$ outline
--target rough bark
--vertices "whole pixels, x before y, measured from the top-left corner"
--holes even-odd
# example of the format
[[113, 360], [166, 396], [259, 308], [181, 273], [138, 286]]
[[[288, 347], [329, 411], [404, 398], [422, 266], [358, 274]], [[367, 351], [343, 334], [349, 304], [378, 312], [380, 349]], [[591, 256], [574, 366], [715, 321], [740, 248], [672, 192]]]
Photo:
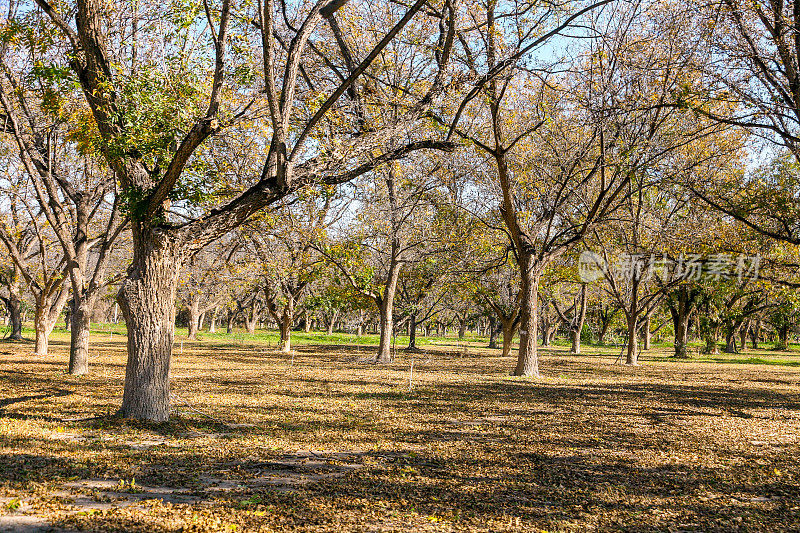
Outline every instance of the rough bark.
[[62, 287], [57, 293], [49, 293], [43, 292], [38, 295], [37, 299], [34, 319], [35, 339], [35, 355], [47, 355], [49, 346], [49, 337], [66, 303], [69, 293], [67, 289]]
[[127, 343], [128, 352], [123, 399], [119, 414], [125, 417], [145, 420], [164, 421], [168, 419], [170, 407], [169, 388], [169, 373], [174, 340], [175, 300], [179, 269], [183, 260], [176, 244], [155, 230], [134, 225], [134, 258], [117, 296], [127, 325], [128, 336]]
[[84, 375], [88, 373], [89, 369], [90, 320], [93, 306], [93, 302], [82, 299], [77, 299], [73, 301], [72, 311], [70, 315], [70, 329], [71, 337], [69, 366], [68, 370], [71, 375]]
[[738, 353], [737, 340], [736, 341], [737, 330], [730, 328], [726, 328], [725, 335], [725, 345], [724, 352], [726, 353], [733, 354]]
[[10, 324], [10, 333], [9, 340], [22, 340], [22, 314], [21, 312], [22, 302], [18, 295], [12, 292], [6, 302]]
[[688, 358], [688, 341], [689, 327], [691, 312], [687, 289], [681, 287], [672, 302], [668, 301], [670, 313], [673, 321], [674, 337], [674, 352], [673, 357], [678, 358]]
[[755, 324], [750, 329], [751, 348], [758, 349], [759, 338], [761, 331], [761, 326], [762, 324], [760, 319], [755, 322]]
[[528, 376], [539, 377], [537, 339], [539, 318], [538, 313], [539, 309], [538, 294], [540, 277], [538, 272], [534, 272], [530, 265], [532, 258], [520, 253], [520, 264], [522, 276], [521, 288], [520, 319], [519, 323], [520, 333], [519, 348], [517, 362], [513, 375], [518, 376]]
[[236, 313], [233, 309], [229, 309], [226, 319], [226, 333], [228, 334], [232, 334], [233, 332], [233, 326]]
[[294, 321], [295, 303], [295, 299], [292, 295], [288, 295], [286, 303], [279, 321], [281, 348], [280, 348], [283, 353], [287, 353], [291, 352], [291, 338], [292, 328]]
[[249, 311], [247, 315], [245, 315], [245, 326], [247, 333], [251, 335], [255, 334], [256, 328], [258, 323], [259, 317], [258, 302], [254, 299], [249, 308]]
[[188, 331], [187, 338], [191, 340], [196, 340], [200, 325], [200, 319], [202, 315], [199, 305], [199, 300], [193, 298], [187, 307], [188, 319]]
[[637, 336], [639, 316], [640, 311], [639, 306], [639, 288], [640, 280], [635, 275], [631, 282], [631, 299], [629, 307], [626, 313], [627, 333], [627, 338], [626, 365], [633, 366], [638, 366], [638, 355]]
[[739, 347], [740, 351], [743, 352], [747, 350], [747, 338], [748, 332], [751, 326], [749, 321], [742, 325], [739, 331], [740, 338]]
[[637, 317], [634, 315], [630, 315], [627, 320], [628, 334], [627, 333], [626, 365], [633, 366], [638, 366], [638, 351], [636, 334], [637, 324]]
[[705, 341], [706, 345], [703, 353], [715, 355], [719, 354], [719, 348], [717, 342], [718, 335], [719, 331], [719, 327], [714, 327], [709, 329], [705, 336]]
[[339, 313], [339, 309], [336, 309], [331, 312], [329, 323], [328, 321], [327, 326], [327, 335], [332, 335], [334, 331], [335, 324]]
[[409, 338], [408, 345], [406, 349], [408, 351], [417, 351], [416, 340], [416, 328], [417, 330], [416, 314], [412, 313], [409, 318], [408, 329], [409, 327]]
[[458, 317], [459, 322], [458, 339], [464, 339], [466, 332], [466, 324], [467, 320], [466, 317], [462, 318], [463, 317]]
[[516, 330], [517, 322], [513, 319], [506, 319], [501, 321], [501, 325], [503, 341], [502, 350], [502, 357], [509, 357], [512, 348], [513, 338]]
[[783, 326], [777, 329], [777, 342], [775, 345], [774, 349], [779, 350], [787, 350], [789, 346], [788, 340], [789, 330], [789, 326]]
[[211, 312], [211, 316], [209, 322], [209, 333], [216, 333], [216, 324], [218, 312], [218, 308], [214, 307]]

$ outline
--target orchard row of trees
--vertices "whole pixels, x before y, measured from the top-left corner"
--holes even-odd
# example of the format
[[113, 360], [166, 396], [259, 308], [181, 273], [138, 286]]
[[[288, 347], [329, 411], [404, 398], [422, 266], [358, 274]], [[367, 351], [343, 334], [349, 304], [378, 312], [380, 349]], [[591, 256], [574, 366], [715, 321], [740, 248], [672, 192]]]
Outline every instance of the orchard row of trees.
[[[628, 364], [636, 364], [638, 336], [648, 337], [654, 319], [671, 311], [678, 355], [685, 354], [689, 327], [708, 340], [755, 330], [769, 322], [784, 340], [792, 329], [800, 225], [797, 202], [800, 112], [799, 13], [792, 2], [723, 0], [707, 3], [624, 0], [513, 2], [454, 0], [402, 2], [232, 0], [163, 2], [10, 0], [0, 31], [1, 219], [3, 295], [13, 322], [26, 292], [35, 304], [36, 352], [45, 352], [48, 335], [68, 300], [71, 325], [70, 373], [87, 373], [91, 312], [109, 291], [115, 292], [128, 330], [128, 357], [121, 416], [164, 421], [169, 414], [169, 378], [177, 298], [187, 306], [192, 333], [203, 315], [231, 305], [253, 323], [263, 309], [278, 323], [287, 350], [292, 327], [313, 301], [330, 313], [375, 312], [381, 334], [377, 363], [391, 360], [390, 338], [401, 320], [425, 324], [446, 309], [464, 322], [479, 312], [501, 326], [508, 348], [515, 330], [519, 336], [515, 376], [538, 376], [538, 338], [547, 339], [555, 323], [568, 324], [576, 352], [588, 316], [612, 323], [615, 310], [624, 317]], [[580, 284], [574, 268], [586, 250], [600, 279]], [[691, 254], [701, 279], [683, 272]], [[759, 280], [752, 274], [754, 256], [759, 256]], [[720, 261], [721, 252], [746, 258]], [[778, 325], [779, 308], [789, 325]]]

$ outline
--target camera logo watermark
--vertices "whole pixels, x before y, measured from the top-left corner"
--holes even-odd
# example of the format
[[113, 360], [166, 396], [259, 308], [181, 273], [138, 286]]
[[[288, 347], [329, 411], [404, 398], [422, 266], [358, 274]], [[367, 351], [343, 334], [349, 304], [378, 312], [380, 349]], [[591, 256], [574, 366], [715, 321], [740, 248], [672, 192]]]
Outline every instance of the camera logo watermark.
[[761, 259], [760, 255], [751, 256], [743, 254], [738, 255], [719, 253], [706, 256], [699, 254], [682, 254], [675, 259], [664, 254], [660, 255], [632, 254], [623, 253], [610, 264], [604, 257], [597, 253], [585, 250], [580, 255], [578, 263], [578, 275], [582, 282], [593, 282], [605, 277], [620, 279], [645, 281], [655, 278], [664, 283], [683, 280], [692, 281], [729, 279], [735, 278], [740, 282], [758, 279]]

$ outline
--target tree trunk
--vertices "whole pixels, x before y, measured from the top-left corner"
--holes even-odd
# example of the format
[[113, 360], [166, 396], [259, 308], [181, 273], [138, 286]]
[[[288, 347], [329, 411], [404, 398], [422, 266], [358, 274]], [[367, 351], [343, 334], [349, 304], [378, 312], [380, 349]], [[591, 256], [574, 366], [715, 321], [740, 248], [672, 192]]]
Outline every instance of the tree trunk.
[[291, 334], [294, 321], [295, 299], [290, 295], [288, 295], [286, 304], [279, 324], [281, 345], [281, 352], [286, 353], [291, 353]]
[[216, 323], [217, 319], [218, 309], [216, 306], [211, 312], [211, 317], [209, 323], [209, 333], [216, 333]]
[[605, 337], [611, 322], [611, 320], [605, 320], [601, 319], [598, 335], [598, 344], [602, 346], [605, 344]]
[[788, 340], [789, 326], [783, 326], [777, 329], [778, 337], [778, 341], [774, 348], [777, 350], [788, 350], [789, 345], [788, 344]]
[[586, 284], [582, 284], [580, 292], [578, 305], [576, 308], [576, 313], [571, 330], [571, 353], [576, 354], [580, 354], [581, 346], [581, 336], [586, 316], [587, 298], [587, 293]]
[[10, 320], [10, 340], [22, 340], [22, 325], [21, 306], [22, 302], [17, 293], [11, 292], [7, 302], [7, 306]]
[[119, 414], [124, 417], [144, 420], [163, 421], [168, 420], [170, 407], [169, 388], [169, 376], [172, 350], [174, 341], [175, 299], [179, 271], [182, 261], [178, 246], [154, 230], [133, 223], [134, 258], [117, 296], [126, 322], [128, 334], [128, 356], [122, 405]]
[[750, 328], [751, 347], [754, 349], [758, 349], [759, 338], [761, 330], [761, 321], [760, 319], [755, 322], [754, 326]]
[[399, 243], [395, 242], [392, 244], [393, 250], [383, 294], [377, 303], [379, 303], [381, 328], [380, 333], [380, 340], [378, 354], [376, 361], [378, 363], [389, 363], [392, 361], [391, 344], [393, 333], [393, 317], [394, 299], [401, 266], [398, 256], [395, 252], [399, 247]]
[[627, 338], [626, 365], [633, 366], [638, 366], [638, 357], [636, 331], [636, 315], [632, 314], [626, 319], [628, 331]]
[[497, 347], [498, 319], [493, 315], [489, 320], [489, 341], [488, 348], [492, 349], [496, 349]]
[[715, 328], [710, 328], [705, 337], [706, 345], [704, 353], [714, 355], [719, 354], [719, 350], [717, 342], [718, 331], [719, 327]]
[[725, 332], [725, 346], [724, 351], [725, 353], [734, 354], [738, 352], [737, 347], [736, 337], [737, 329], [730, 327], [726, 327]]
[[47, 295], [43, 294], [37, 299], [34, 319], [35, 337], [35, 355], [47, 355], [49, 346], [49, 337], [62, 311], [68, 297], [69, 291], [64, 288], [54, 295]]
[[386, 297], [384, 297], [380, 305], [380, 339], [378, 353], [376, 362], [383, 364], [392, 362], [391, 349], [391, 345], [393, 330], [393, 301]]
[[254, 301], [251, 305], [249, 310], [249, 314], [245, 316], [245, 325], [247, 333], [251, 335], [255, 334], [257, 323], [258, 325], [258, 316], [257, 303]]
[[747, 350], [746, 344], [747, 340], [747, 335], [751, 325], [749, 321], [742, 325], [739, 331], [740, 338], [739, 347], [740, 352], [743, 352]]
[[522, 276], [521, 290], [520, 323], [519, 321], [520, 332], [519, 349], [517, 363], [513, 375], [518, 376], [528, 376], [539, 377], [537, 343], [539, 302], [538, 304], [539, 274], [533, 271], [531, 267], [532, 258], [520, 254], [520, 264]]
[[88, 373], [89, 363], [90, 323], [92, 307], [92, 302], [78, 296], [74, 295], [72, 310], [70, 317], [71, 335], [69, 366], [69, 373], [72, 375], [83, 375]]
[[188, 316], [188, 331], [187, 338], [191, 340], [196, 340], [198, 331], [202, 314], [199, 309], [199, 302], [196, 300], [192, 300], [189, 306], [187, 306]]
[[459, 340], [464, 339], [466, 331], [466, 322], [467, 322], [466, 318], [463, 318], [459, 317], [459, 325], [458, 336]]
[[417, 351], [416, 340], [416, 328], [417, 330], [416, 314], [411, 314], [410, 317], [408, 326], [409, 330], [409, 338], [408, 345], [406, 349], [408, 351]]
[[648, 352], [651, 348], [651, 316], [647, 315], [641, 327], [641, 334], [643, 345], [643, 350]]
[[334, 331], [334, 328], [339, 312], [338, 308], [337, 310], [333, 310], [330, 317], [330, 320], [327, 325], [327, 335], [332, 335]]
[[678, 296], [677, 305], [670, 305], [669, 308], [673, 321], [674, 335], [674, 358], [688, 358], [688, 339], [690, 315], [688, 303], [685, 293], [685, 289], [680, 289], [683, 291]]
[[515, 322], [513, 319], [503, 319], [501, 322], [503, 340], [502, 353], [502, 357], [509, 357], [511, 352], [514, 334], [516, 329]]
[[638, 292], [640, 281], [637, 276], [633, 276], [631, 283], [631, 302], [626, 316], [627, 328], [627, 342], [626, 365], [633, 366], [638, 366], [637, 333], [637, 324], [640, 310], [638, 304]]
[[233, 333], [233, 325], [235, 316], [235, 312], [231, 309], [229, 309], [226, 319], [226, 333], [229, 334]]

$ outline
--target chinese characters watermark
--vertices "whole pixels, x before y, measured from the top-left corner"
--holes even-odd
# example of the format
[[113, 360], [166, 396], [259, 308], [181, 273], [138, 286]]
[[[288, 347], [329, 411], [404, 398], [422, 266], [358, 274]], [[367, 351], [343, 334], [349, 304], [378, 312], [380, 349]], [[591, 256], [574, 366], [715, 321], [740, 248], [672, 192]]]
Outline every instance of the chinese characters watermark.
[[761, 257], [756, 255], [717, 253], [708, 255], [694, 254], [681, 254], [676, 259], [665, 254], [631, 254], [623, 253], [610, 264], [602, 255], [589, 251], [583, 251], [580, 256], [578, 264], [578, 273], [582, 282], [591, 282], [609, 276], [619, 279], [645, 281], [656, 279], [663, 283], [683, 280], [691, 281], [731, 279], [735, 278], [740, 282], [758, 279]]

